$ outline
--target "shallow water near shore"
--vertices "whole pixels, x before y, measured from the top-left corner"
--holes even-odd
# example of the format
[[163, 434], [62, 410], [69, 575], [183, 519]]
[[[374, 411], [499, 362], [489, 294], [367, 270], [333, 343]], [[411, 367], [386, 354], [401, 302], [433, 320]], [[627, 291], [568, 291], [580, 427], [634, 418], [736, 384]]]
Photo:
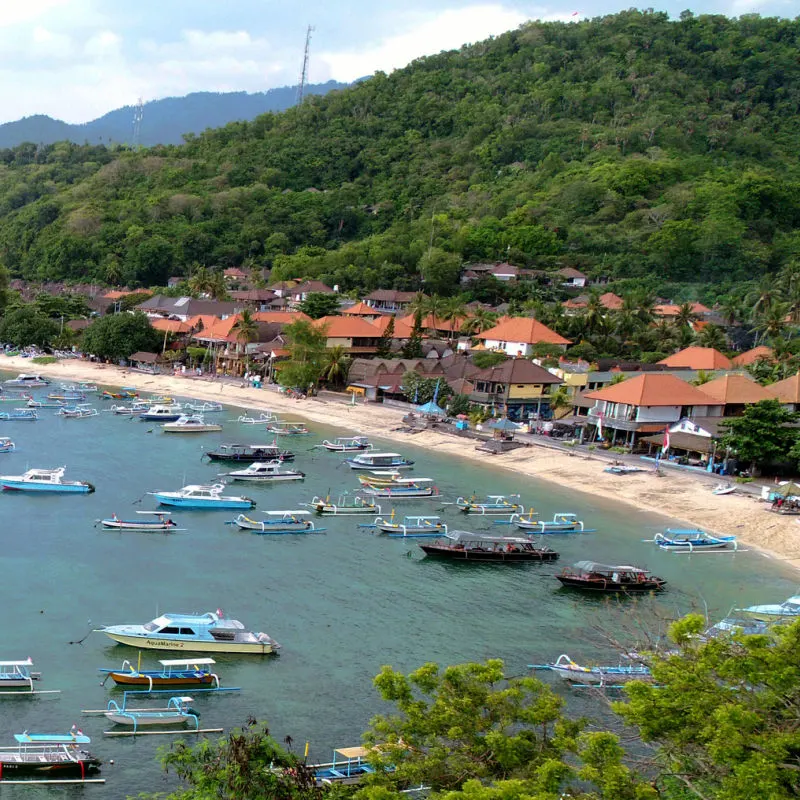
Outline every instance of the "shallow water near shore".
[[[92, 626], [149, 620], [162, 611], [203, 612], [220, 608], [252, 629], [266, 631], [284, 645], [278, 657], [215, 656], [223, 685], [243, 687], [241, 693], [194, 696], [202, 727], [234, 727], [250, 716], [268, 721], [278, 739], [291, 734], [299, 751], [309, 740], [313, 760], [329, 760], [333, 747], [357, 744], [371, 716], [383, 707], [370, 682], [383, 663], [408, 671], [427, 661], [449, 663], [503, 657], [509, 675], [523, 674], [526, 663], [550, 661], [564, 651], [576, 658], [617, 659], [594, 629], [619, 625], [618, 612], [597, 600], [562, 590], [553, 576], [565, 565], [580, 559], [643, 564], [669, 581], [668, 591], [651, 601], [662, 615], [673, 617], [697, 607], [717, 620], [734, 605], [779, 601], [796, 591], [795, 573], [755, 551], [726, 555], [673, 555], [642, 541], [669, 523], [666, 519], [584, 495], [576, 495], [492, 466], [442, 457], [413, 445], [375, 444], [416, 459], [413, 475], [435, 477], [441, 499], [397, 502], [397, 513], [440, 513], [452, 528], [507, 531], [486, 518], [465, 517], [444, 503], [460, 495], [518, 493], [547, 520], [556, 512], [576, 512], [598, 533], [545, 538], [562, 555], [559, 563], [536, 565], [453, 565], [422, 558], [416, 541], [387, 540], [357, 526], [370, 520], [359, 516], [316, 520], [327, 532], [317, 535], [257, 536], [225, 524], [235, 512], [174, 512], [184, 534], [107, 533], [94, 522], [113, 513], [125, 518], [157, 506], [145, 492], [213, 481], [230, 466], [203, 460], [203, 452], [222, 442], [268, 442], [273, 438], [258, 427], [234, 422], [240, 411], [231, 409], [207, 417], [224, 424], [223, 432], [180, 437], [162, 434], [158, 424], [103, 413], [87, 420], [63, 419], [43, 408], [38, 422], [0, 422], [0, 434], [13, 437], [18, 451], [0, 455], [0, 472], [17, 475], [30, 467], [67, 466], [67, 479], [91, 481], [98, 490], [89, 496], [2, 494], [0, 504], [4, 545], [0, 557], [8, 615], [0, 649], [0, 660], [31, 657], [44, 677], [38, 689], [62, 689], [62, 694], [37, 698], [0, 698], [3, 746], [18, 732], [67, 732], [74, 722], [93, 738], [92, 751], [115, 764], [102, 769], [108, 784], [90, 790], [112, 798], [169, 788], [154, 755], [171, 737], [103, 739], [104, 717], [81, 717], [80, 709], [102, 709], [113, 692], [101, 687], [97, 667], [119, 667], [125, 657], [135, 662], [138, 653], [94, 633], [78, 644]], [[296, 508], [314, 496], [356, 489], [355, 472], [342, 465], [342, 455], [310, 449], [324, 438], [348, 433], [311, 424], [312, 435], [280, 440], [298, 455], [292, 465], [306, 473], [306, 481], [265, 487], [235, 484], [235, 491], [256, 498], [259, 510]], [[579, 713], [591, 712], [594, 700], [570, 696]], [[150, 666], [170, 654], [144, 650], [142, 663]], [[97, 409], [108, 409], [112, 401], [93, 400]], [[27, 798], [46, 790], [25, 789]]]

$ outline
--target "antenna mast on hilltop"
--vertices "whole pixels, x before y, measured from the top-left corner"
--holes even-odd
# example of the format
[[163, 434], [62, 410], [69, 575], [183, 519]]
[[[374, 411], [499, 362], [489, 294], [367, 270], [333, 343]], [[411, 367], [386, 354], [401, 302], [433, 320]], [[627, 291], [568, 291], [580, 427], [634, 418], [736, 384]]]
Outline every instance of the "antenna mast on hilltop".
[[142, 97], [139, 97], [134, 110], [133, 127], [133, 145], [134, 149], [138, 149], [140, 145], [141, 126], [143, 115], [143, 101]]
[[307, 29], [302, 70], [297, 92], [296, 105], [301, 105], [303, 101], [305, 85], [307, 81], [308, 73], [309, 54], [311, 35], [315, 28], [309, 25]]

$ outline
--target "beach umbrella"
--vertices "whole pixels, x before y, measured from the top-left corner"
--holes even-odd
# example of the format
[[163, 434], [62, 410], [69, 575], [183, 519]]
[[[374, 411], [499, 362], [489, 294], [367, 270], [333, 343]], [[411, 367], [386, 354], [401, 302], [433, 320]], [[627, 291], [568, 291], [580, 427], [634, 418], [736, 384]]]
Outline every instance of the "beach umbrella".
[[487, 427], [494, 430], [505, 432], [515, 432], [520, 430], [521, 426], [509, 420], [505, 417], [488, 423]]
[[446, 411], [436, 404], [435, 401], [432, 400], [427, 403], [416, 407], [417, 411], [423, 414], [441, 416], [446, 416]]
[[775, 494], [785, 498], [792, 496], [800, 497], [800, 485], [793, 482], [789, 482], [776, 490]]

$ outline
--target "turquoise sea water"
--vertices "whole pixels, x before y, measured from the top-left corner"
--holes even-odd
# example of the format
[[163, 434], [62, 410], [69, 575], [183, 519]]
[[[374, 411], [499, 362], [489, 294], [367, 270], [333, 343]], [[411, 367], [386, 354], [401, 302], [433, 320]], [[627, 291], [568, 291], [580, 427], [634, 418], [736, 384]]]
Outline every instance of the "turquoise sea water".
[[[81, 717], [80, 709], [104, 707], [112, 691], [101, 687], [97, 667], [117, 667], [138, 654], [96, 633], [71, 646], [98, 625], [146, 621], [165, 611], [202, 612], [221, 608], [253, 630], [265, 630], [283, 645], [279, 657], [215, 656], [224, 685], [243, 687], [242, 693], [195, 696], [203, 727], [233, 727], [251, 716], [268, 721], [278, 739], [291, 734], [299, 749], [309, 740], [314, 760], [328, 760], [333, 747], [357, 744], [370, 716], [383, 708], [370, 682], [383, 663], [408, 671], [429, 660], [448, 664], [501, 656], [509, 674], [522, 674], [527, 663], [549, 661], [565, 651], [575, 658], [615, 658], [595, 629], [619, 625], [619, 613], [604, 603], [563, 590], [553, 576], [565, 565], [579, 559], [644, 564], [669, 581], [669, 589], [653, 601], [658, 612], [671, 618], [696, 606], [718, 619], [733, 605], [779, 601], [795, 591], [796, 575], [758, 554], [676, 556], [642, 542], [669, 520], [516, 475], [491, 465], [444, 458], [408, 443], [375, 442], [417, 460], [413, 475], [434, 477], [445, 501], [468, 493], [518, 493], [547, 520], [555, 511], [574, 511], [599, 531], [591, 535], [546, 537], [562, 559], [548, 565], [453, 565], [422, 558], [416, 542], [385, 539], [357, 527], [365, 517], [322, 518], [328, 532], [319, 535], [257, 536], [224, 524], [235, 512], [174, 512], [185, 533], [170, 535], [105, 532], [94, 521], [115, 512], [122, 518], [157, 507], [146, 492], [211, 481], [231, 466], [203, 460], [202, 452], [221, 442], [264, 442], [273, 439], [258, 428], [234, 422], [238, 409], [207, 416], [225, 424], [222, 434], [164, 435], [158, 425], [104, 413], [84, 420], [63, 419], [44, 409], [37, 423], [0, 422], [0, 434], [14, 438], [18, 451], [0, 455], [1, 474], [18, 474], [30, 467], [67, 466], [67, 479], [92, 481], [98, 491], [88, 496], [0, 495], [3, 545], [0, 560], [5, 608], [0, 660], [32, 657], [44, 676], [39, 688], [61, 688], [62, 694], [38, 698], [0, 698], [0, 747], [18, 732], [67, 732], [74, 722], [93, 738], [92, 751], [116, 764], [103, 768], [106, 786], [73, 790], [113, 798], [170, 787], [154, 757], [169, 738], [106, 739], [104, 717]], [[259, 510], [297, 508], [300, 501], [357, 487], [355, 472], [341, 465], [342, 456], [308, 448], [325, 438], [346, 433], [311, 424], [313, 436], [285, 438], [307, 480], [266, 487], [237, 484], [234, 492], [254, 497]], [[435, 499], [396, 503], [401, 513], [442, 513], [452, 527], [498, 530], [489, 519], [467, 518]], [[578, 711], [586, 713], [592, 700], [570, 698]], [[45, 789], [20, 789], [26, 797], [45, 796]], [[169, 654], [144, 652], [143, 665]]]

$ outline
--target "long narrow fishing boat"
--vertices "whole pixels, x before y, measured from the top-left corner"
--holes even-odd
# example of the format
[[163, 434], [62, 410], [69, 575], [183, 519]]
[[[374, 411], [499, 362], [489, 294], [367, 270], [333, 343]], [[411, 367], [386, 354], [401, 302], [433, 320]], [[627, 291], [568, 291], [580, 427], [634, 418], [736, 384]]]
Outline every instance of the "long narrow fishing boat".
[[734, 610], [749, 617], [767, 622], [774, 622], [784, 620], [788, 618], [796, 618], [800, 617], [800, 595], [790, 597], [780, 604], [755, 605]]
[[362, 486], [388, 486], [397, 484], [398, 481], [402, 479], [402, 473], [395, 470], [371, 470], [368, 472], [357, 475], [357, 479]]
[[305, 473], [295, 470], [283, 468], [280, 461], [273, 462], [254, 462], [244, 469], [229, 472], [225, 475], [235, 481], [244, 481], [260, 483], [266, 483], [303, 480], [305, 477]]
[[392, 470], [405, 469], [409, 469], [413, 466], [414, 462], [402, 456], [401, 454], [388, 452], [377, 453], [370, 451], [357, 454], [351, 458], [347, 459], [343, 462], [353, 469], [384, 469], [391, 468]]
[[221, 483], [210, 485], [187, 485], [176, 491], [167, 491], [149, 492], [163, 505], [201, 510], [210, 509], [250, 509], [256, 505], [255, 501], [247, 497], [239, 496], [228, 496], [221, 494], [226, 485]]
[[729, 549], [736, 551], [738, 547], [736, 536], [732, 535], [722, 536], [716, 536], [698, 529], [676, 529], [668, 528], [662, 533], [657, 533], [653, 539], [661, 550], [677, 552], [687, 552]]
[[212, 461], [243, 462], [251, 463], [256, 462], [267, 462], [276, 460], [285, 461], [292, 461], [295, 457], [294, 453], [288, 450], [280, 448], [274, 443], [270, 445], [253, 444], [249, 445], [235, 444], [222, 444], [215, 450], [204, 453]]
[[48, 400], [59, 400], [74, 404], [82, 402], [86, 400], [85, 394], [78, 392], [49, 392], [46, 396]]
[[115, 513], [109, 518], [99, 520], [105, 529], [109, 529], [135, 531], [158, 532], [169, 532], [177, 528], [177, 523], [170, 516], [170, 512], [160, 511], [137, 511], [137, 515], [150, 516], [155, 517], [152, 519], [140, 519], [127, 520], [118, 518]]
[[96, 409], [84, 404], [76, 406], [68, 406], [60, 409], [56, 412], [56, 416], [73, 419], [79, 419], [98, 416], [99, 412]]
[[110, 411], [117, 415], [126, 416], [138, 416], [144, 413], [149, 409], [151, 404], [145, 401], [137, 400], [128, 405], [111, 405]]
[[490, 515], [495, 515], [521, 513], [525, 510], [520, 500], [520, 495], [489, 495], [484, 499], [479, 499], [475, 494], [468, 498], [458, 497], [455, 504], [460, 510], [467, 514]]
[[303, 510], [275, 510], [262, 512], [268, 518], [264, 520], [253, 520], [242, 513], [228, 523], [241, 529], [261, 534], [299, 534], [320, 532], [324, 529], [317, 529], [313, 521], [309, 519], [311, 512]]
[[584, 522], [578, 519], [576, 514], [559, 512], [554, 514], [553, 520], [548, 521], [535, 519], [536, 513], [532, 510], [526, 515], [512, 515], [510, 521], [519, 529], [541, 534], [562, 534], [587, 532]]
[[423, 515], [407, 516], [397, 519], [393, 515], [388, 518], [376, 518], [374, 526], [381, 534], [385, 534], [390, 538], [438, 538], [447, 533], [448, 528], [439, 516], [427, 516]]
[[236, 421], [242, 424], [257, 425], [265, 425], [277, 421], [278, 417], [270, 412], [262, 413], [257, 417], [251, 416], [247, 414], [241, 415], [238, 417]]
[[129, 387], [124, 387], [115, 392], [105, 390], [100, 395], [102, 399], [132, 399], [138, 397], [138, 391]]
[[91, 493], [95, 491], [95, 487], [91, 483], [80, 481], [63, 481], [66, 467], [52, 469], [29, 469], [23, 475], [14, 476], [8, 475], [0, 476], [0, 484], [3, 490], [62, 493]]
[[92, 383], [85, 383], [81, 383], [73, 384], [61, 383], [59, 388], [63, 391], [67, 392], [86, 393], [94, 393], [98, 392], [98, 388], [96, 384]]
[[534, 561], [551, 561], [559, 558], [559, 554], [548, 547], [536, 547], [528, 538], [511, 536], [497, 536], [489, 534], [456, 530], [447, 532], [441, 542], [419, 545], [426, 555], [460, 561], [503, 563], [507, 564]]
[[400, 479], [390, 485], [367, 485], [361, 491], [368, 496], [398, 499], [430, 498], [439, 496], [439, 491], [430, 478]]
[[159, 660], [160, 668], [149, 670], [141, 670], [141, 663], [135, 667], [128, 660], [124, 660], [119, 670], [100, 668], [100, 673], [105, 675], [103, 686], [110, 677], [116, 685], [146, 688], [150, 690], [155, 688], [188, 687], [197, 687], [220, 688], [220, 678], [212, 669], [216, 662], [211, 658], [194, 658], [192, 659], [175, 659]]
[[4, 780], [19, 778], [61, 779], [76, 778], [81, 779], [99, 770], [102, 762], [82, 747], [91, 743], [91, 739], [75, 729], [70, 734], [21, 733], [13, 735], [17, 744], [17, 748], [0, 748], [0, 783]]
[[304, 423], [275, 420], [266, 425], [266, 430], [275, 435], [307, 435], [311, 433]]
[[39, 418], [38, 414], [35, 409], [21, 408], [17, 408], [10, 412], [0, 412], [0, 421], [37, 421]]
[[161, 426], [164, 433], [177, 433], [181, 434], [190, 433], [194, 433], [217, 432], [222, 430], [222, 425], [214, 423], [206, 423], [202, 415], [198, 415], [181, 415], [175, 422], [167, 422]]
[[370, 766], [367, 760], [369, 752], [366, 748], [359, 746], [346, 748], [338, 748], [334, 750], [332, 761], [326, 764], [320, 764], [313, 768], [316, 781], [318, 787], [328, 786], [332, 784], [351, 785], [357, 784], [366, 776], [375, 772], [374, 768]]
[[340, 437], [336, 438], [332, 441], [325, 439], [322, 443], [315, 446], [317, 448], [322, 448], [331, 452], [356, 452], [370, 450], [373, 446], [365, 436], [359, 436], [355, 437]]
[[651, 575], [648, 570], [628, 565], [606, 565], [591, 561], [579, 561], [556, 577], [565, 587], [601, 593], [613, 593], [620, 594], [649, 592], [662, 590], [667, 583], [664, 579]]
[[323, 498], [316, 496], [306, 506], [312, 508], [317, 514], [324, 515], [372, 515], [381, 513], [381, 506], [376, 504], [373, 499], [343, 494], [338, 497], [336, 501], [332, 502], [330, 496]]
[[42, 401], [31, 398], [25, 404], [27, 408], [38, 409], [62, 409], [68, 407], [68, 403], [60, 400], [46, 400]]
[[610, 666], [583, 666], [576, 663], [566, 654], [561, 654], [555, 662], [544, 664], [532, 664], [527, 667], [533, 670], [549, 670], [572, 683], [600, 686], [617, 685], [634, 680], [649, 680], [652, 676], [651, 670], [646, 666], [637, 664]]
[[[24, 660], [0, 661], [0, 694], [4, 694], [9, 690], [13, 690], [14, 694], [21, 693], [34, 694], [34, 681], [41, 680], [41, 673], [32, 671], [33, 662], [30, 657]], [[24, 690], [19, 692], [16, 690]]]
[[104, 716], [115, 725], [124, 726], [132, 726], [135, 733], [140, 727], [163, 726], [181, 726], [190, 725], [197, 729], [199, 728], [199, 714], [190, 706], [194, 699], [187, 696], [170, 697], [166, 708], [140, 709], [132, 709], [127, 706], [128, 693], [126, 692], [121, 706], [113, 699], [109, 700]]
[[215, 402], [202, 402], [200, 403], [185, 403], [184, 408], [195, 413], [214, 413], [223, 411], [223, 407], [221, 403]]
[[166, 613], [145, 624], [128, 624], [104, 627], [97, 630], [117, 642], [142, 649], [177, 650], [196, 652], [267, 654], [277, 651], [281, 646], [265, 632], [256, 633], [248, 631], [240, 621], [226, 618], [218, 608], [217, 612], [208, 612], [203, 615]]

